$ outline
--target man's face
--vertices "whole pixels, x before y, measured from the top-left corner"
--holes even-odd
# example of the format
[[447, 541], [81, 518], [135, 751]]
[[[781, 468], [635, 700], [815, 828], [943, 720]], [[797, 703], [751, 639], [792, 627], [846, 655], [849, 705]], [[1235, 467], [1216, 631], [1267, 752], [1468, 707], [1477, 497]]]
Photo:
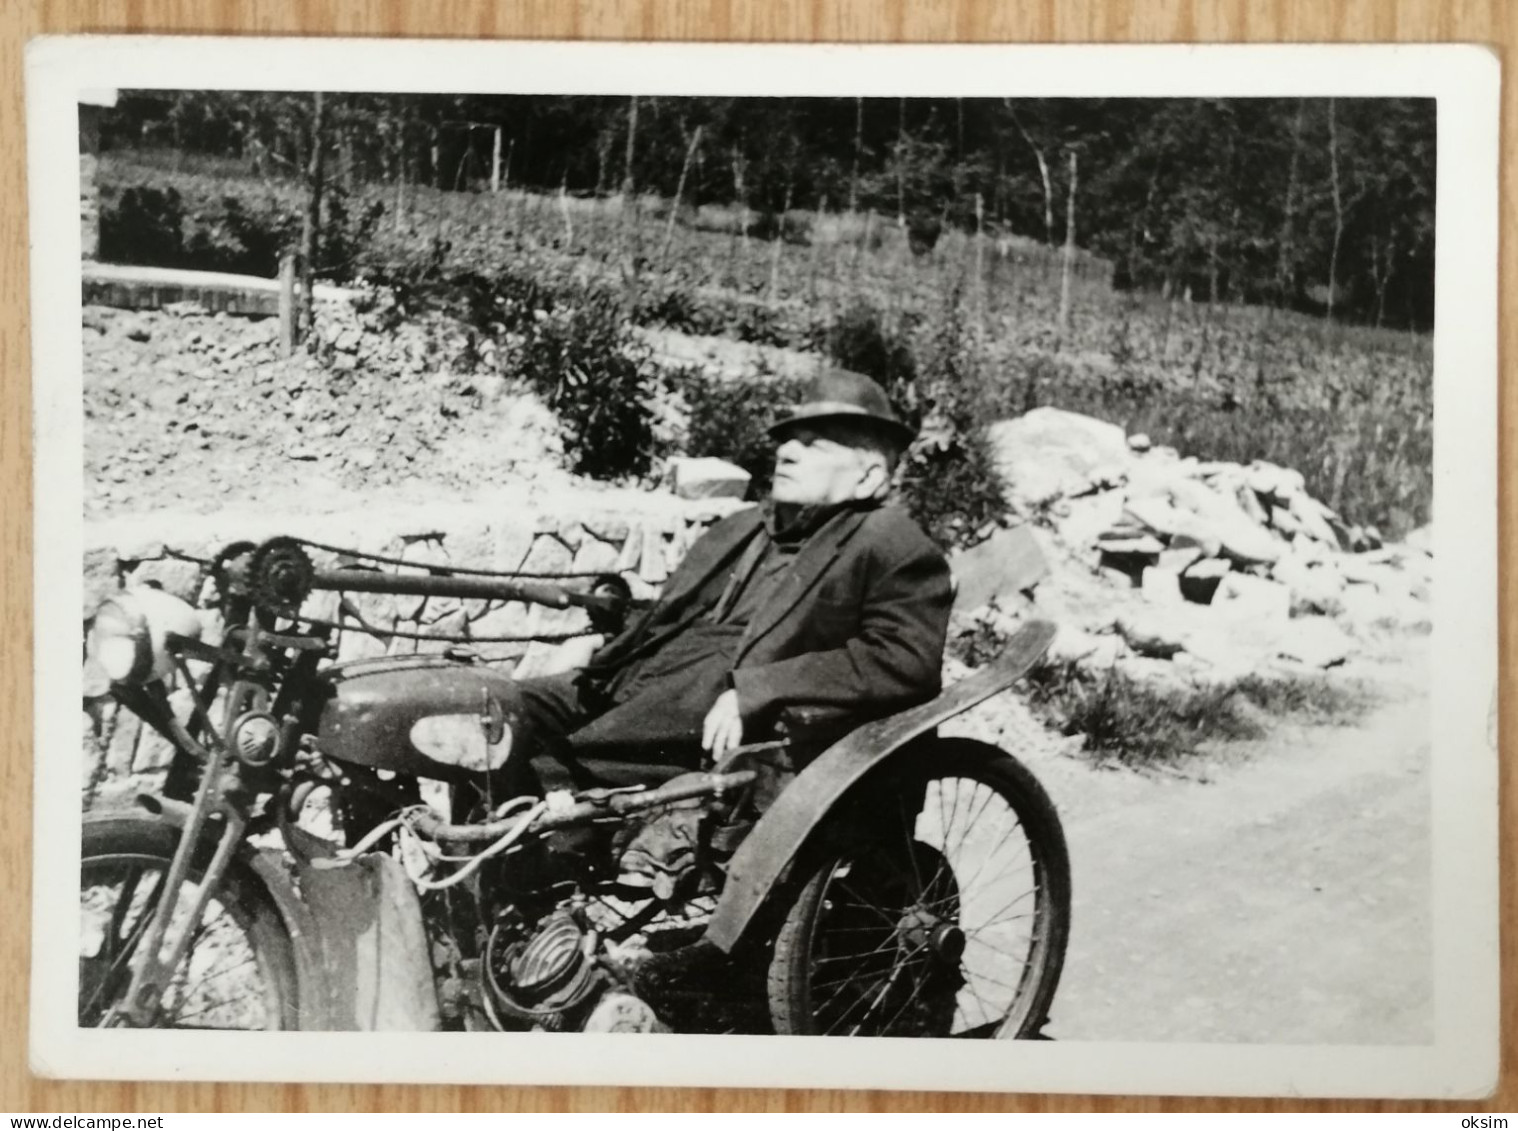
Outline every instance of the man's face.
[[805, 505], [827, 505], [872, 496], [878, 487], [877, 477], [885, 475], [881, 456], [862, 441], [858, 430], [843, 422], [825, 419], [788, 426], [779, 436], [772, 496], [776, 502]]

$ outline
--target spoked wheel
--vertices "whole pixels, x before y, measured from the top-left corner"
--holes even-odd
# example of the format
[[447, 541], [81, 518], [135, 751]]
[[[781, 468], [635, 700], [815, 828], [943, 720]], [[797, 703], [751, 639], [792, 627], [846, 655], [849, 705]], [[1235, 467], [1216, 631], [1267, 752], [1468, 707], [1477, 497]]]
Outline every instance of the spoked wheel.
[[[185, 957], [165, 986], [154, 1027], [239, 1030], [294, 1029], [298, 1023], [294, 950], [279, 914], [251, 877], [234, 865], [194, 931]], [[84, 825], [80, 893], [81, 923], [79, 967], [78, 1025], [88, 1027], [124, 1023], [120, 1008], [132, 977], [133, 958], [158, 902], [179, 836], [178, 830], [143, 815], [87, 817]], [[203, 862], [198, 860], [180, 894], [180, 904], [188, 911]], [[165, 954], [183, 920], [177, 918], [164, 941]]]
[[794, 895], [776, 938], [769, 976], [770, 1009], [776, 1032], [790, 1034], [1010, 1038], [1034, 1036], [1043, 1024], [1056, 988], [1069, 932], [1070, 881], [1067, 849], [1056, 813], [1046, 794], [1026, 768], [995, 748], [967, 740], [940, 740], [900, 772], [839, 846], [814, 854], [795, 879]]

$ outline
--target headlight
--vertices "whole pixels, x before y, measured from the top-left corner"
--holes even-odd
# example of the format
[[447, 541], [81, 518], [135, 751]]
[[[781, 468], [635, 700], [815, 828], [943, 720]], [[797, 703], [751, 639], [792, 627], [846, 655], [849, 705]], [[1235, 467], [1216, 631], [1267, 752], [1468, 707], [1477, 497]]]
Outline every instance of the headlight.
[[97, 609], [90, 635], [90, 653], [111, 681], [121, 683], [140, 683], [169, 676], [174, 667], [174, 661], [166, 646], [167, 635], [172, 633], [197, 639], [201, 636], [202, 624], [194, 608], [182, 600], [156, 588], [143, 587], [107, 598]]

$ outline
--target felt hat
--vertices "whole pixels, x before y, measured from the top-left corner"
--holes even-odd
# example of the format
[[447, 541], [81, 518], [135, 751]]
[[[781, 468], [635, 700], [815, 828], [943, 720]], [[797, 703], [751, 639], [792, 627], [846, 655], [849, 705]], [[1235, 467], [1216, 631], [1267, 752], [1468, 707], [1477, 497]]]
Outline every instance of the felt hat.
[[878, 425], [881, 431], [904, 448], [912, 441], [916, 432], [897, 416], [883, 388], [869, 377], [840, 368], [826, 368], [809, 380], [803, 389], [800, 402], [790, 407], [769, 429], [771, 437], [779, 441], [789, 427], [820, 420], [837, 419], [868, 420]]

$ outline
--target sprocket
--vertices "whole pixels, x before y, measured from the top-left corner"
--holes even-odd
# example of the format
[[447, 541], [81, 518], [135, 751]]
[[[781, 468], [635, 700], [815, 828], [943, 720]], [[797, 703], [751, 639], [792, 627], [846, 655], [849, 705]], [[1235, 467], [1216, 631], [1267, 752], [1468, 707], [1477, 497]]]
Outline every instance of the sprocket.
[[[215, 583], [218, 600], [224, 602], [233, 597], [246, 597], [245, 568], [239, 568], [234, 571], [232, 567], [239, 558], [245, 558], [258, 548], [256, 544], [250, 541], [236, 541], [223, 548], [216, 556], [211, 565], [210, 573]], [[245, 560], [241, 566], [247, 566]]]
[[276, 537], [264, 543], [254, 551], [248, 567], [248, 586], [250, 595], [255, 604], [285, 617], [294, 618], [311, 591], [315, 573], [314, 565], [297, 539], [289, 537]]

